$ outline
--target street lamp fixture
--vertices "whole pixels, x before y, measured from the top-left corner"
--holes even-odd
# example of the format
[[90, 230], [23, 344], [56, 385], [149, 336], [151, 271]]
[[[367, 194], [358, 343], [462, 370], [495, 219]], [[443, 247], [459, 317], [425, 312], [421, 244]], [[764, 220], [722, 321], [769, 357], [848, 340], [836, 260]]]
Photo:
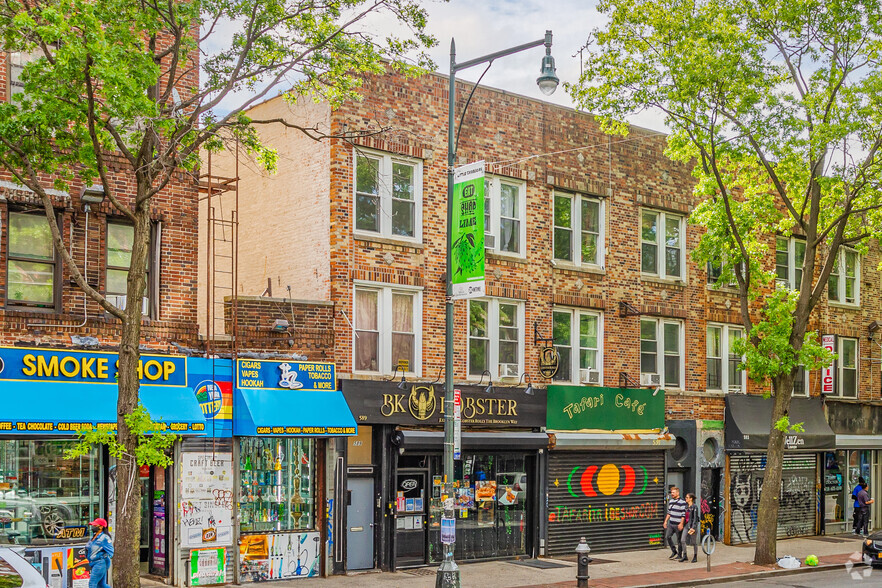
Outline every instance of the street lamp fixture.
[[[546, 50], [537, 84], [544, 95], [552, 95], [559, 83], [553, 57], [551, 56], [552, 32], [546, 31], [544, 38], [460, 63], [456, 63], [455, 42], [451, 39], [448, 105], [448, 157], [446, 274], [447, 278], [447, 288], [445, 328], [445, 378], [443, 476], [444, 519], [454, 519], [454, 438], [453, 339], [454, 305], [452, 297], [452, 236], [454, 167], [456, 163], [456, 140], [455, 117], [456, 91], [455, 80], [456, 72], [481, 64], [491, 64], [496, 59], [536, 47], [544, 45]], [[443, 560], [437, 571], [436, 588], [457, 588], [461, 586], [459, 569], [453, 558], [455, 538], [452, 543], [443, 543]], [[469, 102], [463, 106], [462, 121]], [[492, 392], [492, 376], [488, 390]]]

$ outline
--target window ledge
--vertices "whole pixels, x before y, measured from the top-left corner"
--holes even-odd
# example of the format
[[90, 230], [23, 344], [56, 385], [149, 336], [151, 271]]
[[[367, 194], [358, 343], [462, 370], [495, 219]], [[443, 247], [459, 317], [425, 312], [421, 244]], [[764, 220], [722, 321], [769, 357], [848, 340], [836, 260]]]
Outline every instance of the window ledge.
[[556, 270], [588, 274], [601, 275], [606, 275], [605, 268], [597, 265], [590, 264], [582, 265], [578, 265], [568, 261], [554, 259], [556, 260], [552, 260], [552, 267]]
[[860, 304], [847, 303], [832, 301], [828, 301], [828, 306], [834, 308], [846, 310], [856, 311], [861, 309]]
[[647, 274], [641, 274], [640, 281], [645, 283], [656, 284], [667, 286], [673, 286], [679, 288], [685, 289], [687, 285], [686, 281], [682, 279], [678, 279], [662, 278]]
[[666, 395], [685, 396], [716, 398], [723, 398], [728, 394], [718, 390], [717, 391], [711, 390], [694, 390], [672, 389], [661, 388], [665, 391]]
[[353, 232], [354, 239], [362, 242], [385, 245], [389, 245], [397, 247], [404, 247], [419, 250], [424, 249], [424, 244], [415, 240], [410, 240], [402, 238], [399, 239], [384, 237], [377, 235], [358, 232]]
[[710, 292], [724, 294], [740, 294], [740, 291], [737, 286], [726, 286], [718, 287], [712, 284], [706, 284], [706, 290]]
[[503, 253], [491, 251], [486, 251], [485, 254], [486, 258], [497, 261], [506, 261], [514, 263], [525, 264], [527, 263], [527, 259], [519, 254], [507, 253]]

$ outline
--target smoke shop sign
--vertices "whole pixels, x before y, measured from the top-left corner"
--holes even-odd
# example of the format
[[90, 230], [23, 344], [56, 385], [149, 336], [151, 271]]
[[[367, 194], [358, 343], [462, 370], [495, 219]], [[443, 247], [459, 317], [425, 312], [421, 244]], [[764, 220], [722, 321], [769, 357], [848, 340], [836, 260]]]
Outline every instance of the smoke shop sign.
[[[342, 392], [357, 422], [367, 424], [384, 424], [438, 426], [444, 423], [444, 391], [441, 385], [426, 383], [409, 383], [404, 390], [398, 388], [398, 382], [382, 382], [362, 380], [342, 380]], [[463, 425], [477, 427], [545, 427], [545, 390], [533, 389], [534, 395], [527, 395], [524, 388], [494, 387], [491, 393], [484, 392], [484, 386], [458, 386], [461, 391], [461, 416]]]
[[585, 429], [614, 430], [650, 430], [664, 428], [664, 390], [639, 389], [552, 385], [548, 387], [548, 399], [547, 428], [554, 430], [580, 430]]
[[[37, 348], [0, 347], [0, 381], [21, 381], [36, 382], [118, 384], [118, 353], [45, 349]], [[137, 368], [141, 385], [187, 386], [186, 357], [167, 356], [142, 355]]]

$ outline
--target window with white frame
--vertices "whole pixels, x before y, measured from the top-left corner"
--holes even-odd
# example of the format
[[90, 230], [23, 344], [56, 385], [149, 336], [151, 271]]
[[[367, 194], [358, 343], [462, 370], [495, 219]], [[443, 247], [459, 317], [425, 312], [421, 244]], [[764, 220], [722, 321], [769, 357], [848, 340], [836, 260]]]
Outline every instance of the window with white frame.
[[665, 212], [644, 209], [641, 213], [641, 271], [645, 274], [650, 274], [665, 279], [683, 279], [685, 263], [685, 220], [683, 216]]
[[555, 192], [554, 197], [554, 210], [553, 249], [554, 259], [568, 261], [578, 265], [586, 265], [603, 266], [603, 232], [602, 213], [603, 209], [601, 200], [578, 194]]
[[828, 281], [828, 301], [856, 305], [860, 304], [860, 261], [859, 254], [853, 250], [840, 248]]
[[[108, 301], [122, 309], [126, 308], [127, 290], [127, 283], [131, 262], [134, 238], [134, 226], [127, 223], [112, 220], [108, 220], [107, 227], [106, 250], [106, 287], [105, 291]], [[155, 243], [159, 232], [158, 225], [151, 225], [150, 242], [146, 259], [146, 276], [144, 296], [142, 303], [142, 314], [148, 317], [151, 313], [151, 301], [158, 298], [158, 272], [154, 265], [156, 252]]]
[[804, 240], [791, 237], [776, 236], [776, 279], [778, 283], [789, 289], [799, 289], [802, 279], [806, 245]]
[[[558, 370], [553, 379], [557, 381], [581, 384], [593, 383], [602, 384], [602, 315], [596, 312], [572, 309], [554, 308], [553, 313], [553, 327], [552, 331], [554, 346], [560, 357]], [[591, 372], [596, 372], [593, 382], [591, 378]]]
[[809, 389], [810, 375], [808, 370], [800, 369], [797, 373], [793, 383], [792, 396], [797, 397], [805, 397], [809, 396]]
[[857, 339], [851, 338], [838, 337], [838, 358], [837, 362], [838, 376], [838, 381], [837, 390], [838, 396], [846, 398], [857, 398], [858, 392], [858, 355], [859, 347]]
[[640, 323], [640, 358], [641, 374], [650, 374], [655, 373], [660, 375], [662, 385], [674, 388], [683, 388], [683, 326], [681, 321], [663, 319], [643, 318]]
[[[11, 52], [7, 54], [8, 72], [8, 94], [10, 101], [13, 96], [24, 93], [24, 82], [20, 79], [26, 65], [46, 55], [40, 47], [31, 51], [25, 51]], [[54, 53], [54, 47], [51, 48]]]
[[369, 285], [355, 287], [353, 369], [357, 372], [373, 372], [389, 374], [396, 372], [420, 374], [421, 291]]
[[518, 378], [522, 372], [524, 349], [524, 304], [516, 301], [497, 299], [471, 299], [468, 306], [469, 317], [468, 328], [468, 372], [470, 376], [480, 376], [488, 370], [492, 378]]
[[706, 360], [707, 364], [706, 385], [708, 390], [744, 393], [745, 391], [746, 373], [738, 367], [742, 361], [742, 356], [736, 353], [734, 349], [736, 342], [744, 336], [744, 328], [727, 325], [720, 325], [712, 324], [707, 326], [706, 345]]
[[526, 232], [526, 183], [521, 181], [491, 177], [485, 177], [485, 248], [499, 253], [512, 254], [523, 256], [525, 252]]
[[386, 237], [417, 240], [421, 238], [422, 191], [422, 163], [416, 160], [407, 159], [392, 155], [359, 150], [355, 155], [355, 231], [373, 233]]

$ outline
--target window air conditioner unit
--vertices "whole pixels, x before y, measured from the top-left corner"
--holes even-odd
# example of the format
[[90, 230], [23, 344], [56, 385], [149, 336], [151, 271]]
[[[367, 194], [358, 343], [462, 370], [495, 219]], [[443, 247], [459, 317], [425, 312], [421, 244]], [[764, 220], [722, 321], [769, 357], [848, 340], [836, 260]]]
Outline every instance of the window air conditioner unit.
[[[122, 310], [125, 310], [127, 303], [127, 295], [108, 295], [106, 298], [108, 302], [116, 306]], [[149, 299], [145, 297], [142, 301], [142, 314], [146, 315], [149, 311]]]
[[661, 379], [660, 374], [656, 373], [641, 373], [640, 378], [640, 386], [649, 386], [656, 387], [661, 385]]
[[728, 393], [733, 394], [746, 394], [746, 389], [745, 387], [735, 386], [730, 386], [728, 390]]
[[496, 248], [496, 238], [494, 234], [485, 233], [484, 237], [485, 243], [485, 249], [491, 249], [491, 250]]
[[579, 369], [580, 377], [580, 383], [585, 384], [600, 384], [600, 371], [593, 369]]
[[518, 364], [499, 364], [499, 378], [517, 378], [519, 375]]

